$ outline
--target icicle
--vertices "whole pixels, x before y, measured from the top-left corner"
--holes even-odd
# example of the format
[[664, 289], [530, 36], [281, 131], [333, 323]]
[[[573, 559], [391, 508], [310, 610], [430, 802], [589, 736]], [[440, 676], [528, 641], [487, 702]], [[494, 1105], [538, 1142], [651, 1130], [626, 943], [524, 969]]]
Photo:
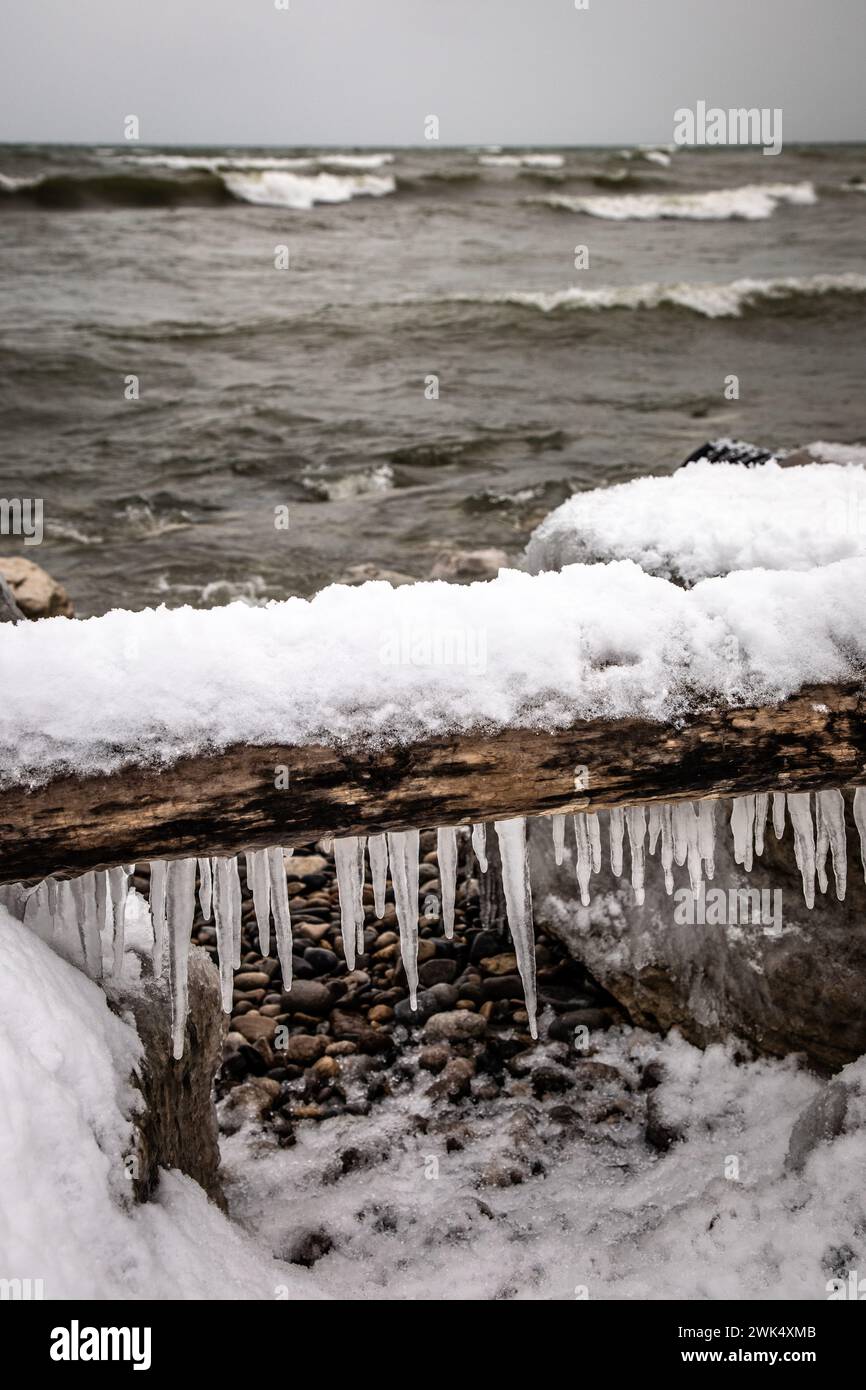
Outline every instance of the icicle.
[[769, 793], [755, 795], [755, 804], [754, 843], [755, 854], [759, 856], [763, 855], [765, 843], [765, 832], [769, 808]]
[[44, 880], [28, 893], [25, 901], [23, 922], [25, 926], [42, 940], [56, 948], [55, 936], [59, 935], [60, 926], [59, 921], [57, 883], [52, 879]]
[[246, 851], [247, 884], [252, 892], [259, 940], [261, 956], [270, 956], [270, 883], [267, 850], [262, 850]]
[[609, 834], [611, 869], [615, 876], [621, 876], [623, 869], [623, 842], [625, 827], [624, 810], [620, 807], [612, 807], [609, 813]]
[[95, 873], [87, 873], [73, 881], [72, 888], [78, 919], [78, 924], [84, 959], [86, 973], [93, 979], [102, 978], [102, 952], [97, 913]]
[[222, 855], [214, 858], [213, 905], [218, 947], [222, 1008], [225, 1013], [231, 1013], [233, 989], [233, 896], [229, 871], [229, 860]]
[[112, 975], [121, 975], [125, 946], [125, 914], [128, 891], [128, 882], [126, 868], [121, 865], [108, 869], [108, 884], [113, 924], [113, 956]]
[[367, 843], [374, 897], [374, 908], [377, 918], [381, 919], [384, 915], [388, 858], [386, 835], [382, 834], [369, 836]]
[[[109, 898], [108, 876], [107, 871], [97, 871], [95, 879], [95, 895], [97, 927], [100, 938], [100, 960], [101, 970], [104, 975], [104, 961], [102, 945], [102, 935], [106, 926]], [[49, 885], [54, 881], [49, 880]]]
[[359, 934], [363, 952], [363, 932], [364, 918], [363, 895], [365, 839], [353, 836], [334, 840], [334, 854], [339, 894], [342, 934], [346, 959], [350, 970], [354, 970]]
[[699, 894], [703, 878], [702, 856], [699, 839], [699, 815], [691, 801], [686, 800], [675, 804], [672, 809], [671, 820], [674, 858], [679, 865], [687, 863], [691, 890], [695, 898]]
[[816, 871], [818, 884], [821, 894], [826, 894], [828, 886], [828, 880], [826, 868], [826, 862], [830, 844], [829, 829], [824, 820], [820, 793], [816, 793], [815, 810]]
[[652, 803], [649, 812], [648, 849], [650, 854], [654, 854], [660, 836], [661, 842], [660, 862], [663, 871], [666, 893], [672, 894], [674, 886], [672, 871], [673, 853], [672, 809], [669, 803]]
[[602, 860], [602, 853], [600, 824], [597, 813], [586, 812], [589, 833], [593, 873], [597, 874], [601, 872]]
[[151, 956], [154, 975], [158, 978], [162, 975], [164, 948], [166, 933], [166, 863], [162, 861], [153, 861], [150, 865], [150, 909], [154, 936]]
[[552, 832], [554, 848], [555, 862], [558, 865], [563, 864], [565, 836], [566, 818], [564, 814], [557, 814], [552, 816], [551, 821]]
[[535, 942], [526, 845], [526, 823], [524, 817], [495, 822], [502, 865], [502, 876], [507, 915], [524, 992], [531, 1037], [537, 1038]]
[[717, 802], [712, 799], [705, 799], [698, 802], [698, 841], [699, 851], [704, 864], [707, 877], [712, 879], [714, 875], [715, 819]]
[[648, 852], [651, 856], [655, 854], [657, 844], [661, 831], [661, 809], [659, 803], [651, 803], [648, 815]]
[[631, 856], [631, 880], [637, 906], [642, 905], [645, 899], [644, 886], [645, 867], [644, 850], [644, 843], [646, 835], [646, 816], [644, 807], [639, 805], [626, 808], [625, 816], [628, 832]]
[[207, 921], [211, 918], [212, 910], [212, 898], [213, 882], [212, 865], [210, 857], [198, 858], [199, 884], [199, 901], [203, 919]]
[[772, 813], [774, 832], [777, 840], [781, 840], [784, 834], [785, 826], [786, 792], [773, 792], [773, 806]]
[[169, 971], [172, 1005], [172, 1033], [173, 1057], [178, 1060], [183, 1056], [188, 1005], [188, 961], [191, 932], [195, 913], [195, 893], [196, 859], [189, 858], [169, 861], [166, 879], [166, 904], [169, 933]]
[[455, 828], [439, 828], [437, 832], [437, 852], [440, 880], [444, 935], [449, 940], [453, 938], [457, 871], [457, 832]]
[[[819, 837], [829, 844], [832, 859], [837, 900], [844, 901], [847, 884], [847, 853], [845, 819], [845, 802], [841, 791], [833, 789], [819, 792], [816, 798], [816, 808], [819, 824]], [[826, 892], [826, 849], [816, 853], [816, 868], [820, 854], [820, 873], [825, 881], [821, 892]]]
[[394, 891], [401, 942], [401, 953], [410, 993], [410, 1006], [412, 1010], [417, 1010], [417, 984], [419, 863], [419, 832], [415, 830], [401, 832], [388, 832], [387, 836], [392, 886]]
[[815, 841], [811, 810], [810, 793], [787, 793], [787, 805], [794, 833], [795, 858], [801, 873], [804, 896], [807, 907], [812, 908], [814, 904], [815, 878]]
[[[586, 813], [580, 812], [573, 815], [574, 829], [577, 847], [576, 872], [582, 906], [589, 906], [590, 902], [589, 885], [592, 868], [591, 851], [588, 827], [586, 823]], [[500, 826], [497, 822], [497, 831]]]
[[601, 846], [599, 822], [596, 814], [583, 812], [578, 812], [573, 817], [577, 848], [576, 869], [582, 904], [587, 907], [590, 902], [589, 886], [591, 873], [599, 873], [601, 868]]
[[474, 823], [472, 830], [472, 845], [481, 871], [486, 873], [488, 865], [486, 854], [486, 823]]
[[862, 867], [865, 881], [866, 879], [866, 787], [857, 787], [854, 794], [853, 809], [855, 824], [859, 835]]
[[240, 967], [242, 955], [242, 894], [239, 875], [237, 855], [228, 856], [228, 874], [231, 898], [232, 950], [232, 964], [234, 971]]
[[291, 855], [292, 850], [285, 851], [280, 847], [269, 847], [267, 852], [270, 886], [270, 900], [274, 921], [277, 952], [281, 968], [284, 989], [289, 992], [292, 982], [292, 931], [284, 861], [284, 855]]
[[747, 873], [751, 872], [753, 864], [754, 829], [755, 817], [755, 796], [734, 797], [730, 821], [734, 842], [734, 856], [735, 862], [742, 865]]

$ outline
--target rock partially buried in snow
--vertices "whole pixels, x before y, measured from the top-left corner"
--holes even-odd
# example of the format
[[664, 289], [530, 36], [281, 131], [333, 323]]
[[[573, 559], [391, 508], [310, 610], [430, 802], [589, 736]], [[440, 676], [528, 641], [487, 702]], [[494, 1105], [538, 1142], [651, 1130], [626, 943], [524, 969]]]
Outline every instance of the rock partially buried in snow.
[[6, 579], [16, 603], [26, 617], [32, 619], [60, 616], [72, 618], [74, 614], [73, 605], [66, 590], [45, 570], [34, 562], [19, 556], [0, 557], [0, 573]]
[[792, 1129], [785, 1161], [785, 1172], [800, 1173], [811, 1155], [820, 1144], [830, 1142], [842, 1132], [847, 1114], [849, 1101], [849, 1087], [839, 1079], [830, 1082], [812, 1099], [799, 1116]]
[[459, 550], [443, 553], [435, 561], [430, 575], [434, 579], [450, 580], [471, 579], [475, 580], [495, 577], [500, 569], [508, 566], [509, 562], [507, 554], [503, 550], [494, 548], [486, 548], [471, 551]]

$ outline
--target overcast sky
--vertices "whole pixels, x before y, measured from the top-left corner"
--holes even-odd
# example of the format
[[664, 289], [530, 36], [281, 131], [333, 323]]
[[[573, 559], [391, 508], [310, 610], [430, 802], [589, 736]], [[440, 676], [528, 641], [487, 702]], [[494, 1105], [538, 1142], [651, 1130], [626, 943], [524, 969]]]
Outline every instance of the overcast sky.
[[589, 0], [589, 10], [575, 10], [574, 0], [289, 0], [289, 11], [277, 10], [275, 0], [0, 0], [0, 141], [120, 142], [126, 114], [140, 117], [142, 143], [389, 144], [422, 144], [425, 115], [439, 116], [441, 143], [568, 144], [670, 141], [675, 109], [703, 99], [713, 106], [783, 107], [785, 141], [866, 138], [864, 79], [866, 0]]

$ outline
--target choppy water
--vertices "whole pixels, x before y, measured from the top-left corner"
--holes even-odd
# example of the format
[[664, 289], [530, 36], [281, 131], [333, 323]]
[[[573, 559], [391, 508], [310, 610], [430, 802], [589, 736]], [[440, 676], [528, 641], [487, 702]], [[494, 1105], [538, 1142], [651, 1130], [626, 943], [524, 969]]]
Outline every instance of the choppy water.
[[[772, 159], [756, 151], [548, 151], [527, 161], [524, 152], [421, 150], [369, 152], [93, 150], [0, 146], [0, 495], [44, 498], [46, 537], [40, 549], [3, 537], [2, 549], [35, 557], [67, 584], [82, 614], [159, 602], [203, 604], [311, 592], [363, 561], [425, 577], [442, 548], [495, 545], [517, 556], [536, 521], [572, 490], [673, 467], [707, 437], [732, 434], [785, 448], [814, 440], [866, 440], [863, 382], [866, 358], [866, 147], [791, 148]], [[728, 375], [739, 376], [740, 400], [723, 397]], [[124, 399], [124, 381], [139, 377], [140, 400]], [[275, 247], [289, 247], [289, 270], [275, 269]], [[275, 507], [289, 506], [289, 531], [275, 527]], [[577, 245], [588, 246], [589, 268], [575, 269]], [[439, 399], [426, 399], [425, 378], [439, 378]]]

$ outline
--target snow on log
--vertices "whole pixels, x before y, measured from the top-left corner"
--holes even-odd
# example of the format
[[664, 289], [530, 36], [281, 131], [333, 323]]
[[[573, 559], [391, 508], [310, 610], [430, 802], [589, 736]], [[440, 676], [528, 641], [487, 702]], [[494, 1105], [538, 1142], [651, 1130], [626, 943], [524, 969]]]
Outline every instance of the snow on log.
[[775, 706], [717, 706], [664, 723], [634, 718], [581, 720], [554, 731], [518, 728], [487, 734], [457, 734], [369, 751], [315, 745], [234, 746], [218, 754], [182, 758], [165, 768], [129, 767], [107, 775], [58, 777], [37, 788], [9, 786], [0, 797], [0, 883], [24, 882], [139, 861], [233, 854], [241, 850], [306, 843], [324, 835], [365, 836], [429, 826], [466, 825], [517, 817], [780, 791], [805, 792], [866, 783], [866, 694], [859, 684], [809, 686]]

